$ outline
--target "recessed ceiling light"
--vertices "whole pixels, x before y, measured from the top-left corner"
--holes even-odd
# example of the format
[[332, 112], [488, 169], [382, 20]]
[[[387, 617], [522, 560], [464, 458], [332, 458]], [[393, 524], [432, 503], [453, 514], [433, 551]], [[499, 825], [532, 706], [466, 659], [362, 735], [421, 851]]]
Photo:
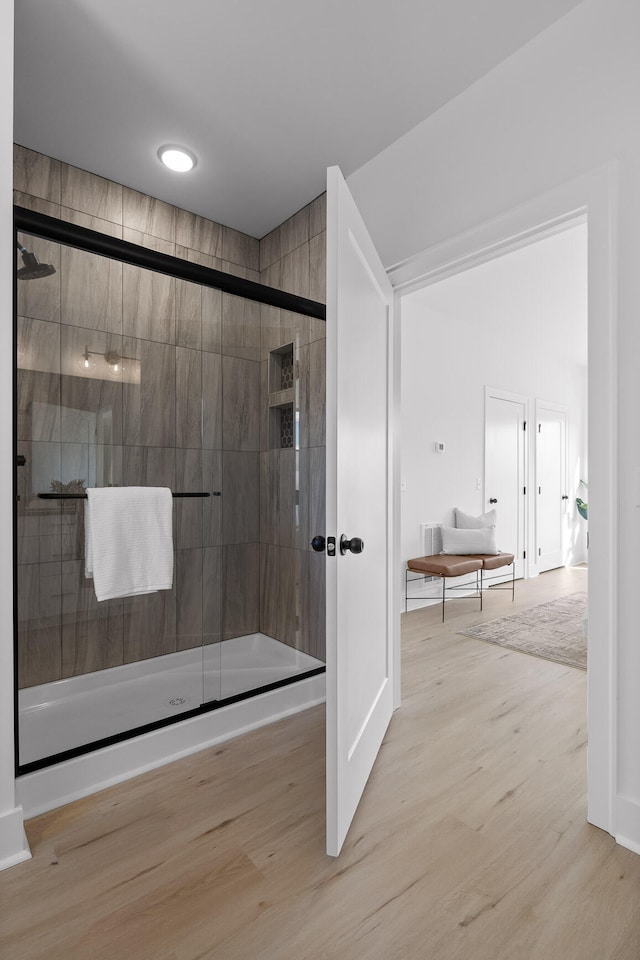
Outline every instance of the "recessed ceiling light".
[[159, 148], [158, 152], [158, 156], [162, 163], [170, 169], [176, 172], [187, 172], [194, 168], [197, 162], [195, 155], [184, 147], [172, 144], [168, 144]]

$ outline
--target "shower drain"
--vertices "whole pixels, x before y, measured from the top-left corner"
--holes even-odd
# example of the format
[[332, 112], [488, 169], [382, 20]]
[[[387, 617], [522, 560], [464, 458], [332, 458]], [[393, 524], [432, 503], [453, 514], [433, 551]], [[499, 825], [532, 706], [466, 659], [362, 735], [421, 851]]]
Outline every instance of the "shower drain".
[[185, 704], [187, 702], [186, 698], [182, 697], [175, 697], [169, 700], [169, 704], [172, 706], [177, 706]]

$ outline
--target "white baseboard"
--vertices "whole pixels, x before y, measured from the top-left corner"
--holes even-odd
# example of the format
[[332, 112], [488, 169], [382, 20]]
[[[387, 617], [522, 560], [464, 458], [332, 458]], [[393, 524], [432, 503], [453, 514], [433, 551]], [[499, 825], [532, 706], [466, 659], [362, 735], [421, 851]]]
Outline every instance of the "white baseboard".
[[617, 843], [630, 851], [640, 855], [640, 843], [635, 842], [624, 836], [617, 834], [615, 839]]
[[22, 807], [18, 806], [0, 816], [0, 871], [32, 858], [24, 828], [24, 816]]
[[629, 798], [618, 796], [616, 800], [616, 826], [615, 839], [617, 843], [635, 853], [640, 855], [640, 803]]
[[19, 777], [16, 783], [17, 793], [26, 818], [30, 818], [214, 745], [324, 702], [325, 696], [325, 674], [320, 674], [256, 696], [90, 753]]

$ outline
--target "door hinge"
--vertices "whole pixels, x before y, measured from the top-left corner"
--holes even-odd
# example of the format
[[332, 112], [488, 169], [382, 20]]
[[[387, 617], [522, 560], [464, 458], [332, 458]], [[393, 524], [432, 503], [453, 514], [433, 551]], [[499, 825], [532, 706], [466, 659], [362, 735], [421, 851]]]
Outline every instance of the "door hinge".
[[523, 559], [526, 559], [526, 551], [527, 550], [523, 551]]
[[526, 495], [527, 489], [525, 485], [523, 488], [523, 495]]
[[539, 423], [538, 426], [538, 432], [541, 433], [541, 423]]
[[523, 422], [523, 430], [526, 431], [527, 424], [526, 420], [524, 421]]
[[542, 552], [540, 547], [538, 552], [539, 554], [539, 556], [541, 556]]

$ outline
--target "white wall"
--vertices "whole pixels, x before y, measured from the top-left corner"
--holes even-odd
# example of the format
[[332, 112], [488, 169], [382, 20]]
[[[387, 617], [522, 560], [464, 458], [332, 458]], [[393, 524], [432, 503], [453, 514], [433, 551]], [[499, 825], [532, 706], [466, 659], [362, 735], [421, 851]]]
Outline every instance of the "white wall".
[[585, 0], [580, 5], [438, 111], [348, 177], [348, 183], [379, 252], [387, 267], [533, 198], [604, 163], [631, 143], [640, 144], [640, 125], [635, 122], [640, 84], [640, 4], [635, 0]]
[[[602, 337], [603, 359], [594, 352], [589, 361], [590, 525], [592, 599], [589, 631], [597, 619], [599, 629], [592, 641], [603, 672], [612, 678], [606, 689], [590, 669], [590, 743], [597, 742], [611, 762], [597, 771], [605, 786], [597, 822], [640, 853], [640, 645], [638, 641], [640, 602], [637, 580], [640, 533], [640, 437], [637, 422], [640, 409], [640, 325], [637, 318], [640, 299], [640, 126], [637, 118], [640, 95], [640, 4], [635, 0], [587, 0], [458, 97], [348, 178], [349, 185], [385, 263], [390, 266], [428, 250], [433, 253], [448, 240], [468, 236], [539, 202], [543, 196], [571, 194], [573, 184], [584, 184], [594, 204], [588, 216], [598, 227], [589, 241], [589, 341], [598, 339], [599, 311], [609, 319]], [[603, 705], [597, 729], [591, 721], [595, 700]], [[596, 779], [590, 772], [590, 791], [597, 792]], [[611, 796], [609, 816], [604, 792]]]
[[11, 542], [12, 518], [12, 417], [9, 412], [12, 408], [12, 284], [15, 265], [15, 252], [12, 242], [13, 72], [13, 2], [0, 4], [0, 315], [0, 389], [2, 397], [0, 404], [3, 414], [0, 418], [0, 527], [3, 532], [3, 548], [0, 552], [0, 868], [27, 858], [29, 854], [24, 835], [21, 809], [15, 805], [13, 725], [13, 651], [12, 590], [13, 576]]
[[[408, 295], [402, 299], [402, 560], [421, 555], [420, 523], [441, 522], [452, 526], [454, 505], [476, 515], [488, 508], [476, 479], [484, 479], [484, 387], [489, 386], [530, 397], [533, 415], [535, 398], [566, 404], [569, 409], [568, 456], [572, 552], [566, 557], [569, 564], [584, 560], [585, 525], [573, 505], [576, 495], [587, 496], [577, 485], [581, 476], [586, 477], [587, 259], [587, 226], [580, 225]], [[446, 443], [445, 454], [434, 453], [434, 440]], [[533, 489], [534, 457], [530, 457], [529, 489]], [[510, 544], [498, 542], [498, 547], [507, 551]], [[528, 431], [532, 443], [535, 431]]]

